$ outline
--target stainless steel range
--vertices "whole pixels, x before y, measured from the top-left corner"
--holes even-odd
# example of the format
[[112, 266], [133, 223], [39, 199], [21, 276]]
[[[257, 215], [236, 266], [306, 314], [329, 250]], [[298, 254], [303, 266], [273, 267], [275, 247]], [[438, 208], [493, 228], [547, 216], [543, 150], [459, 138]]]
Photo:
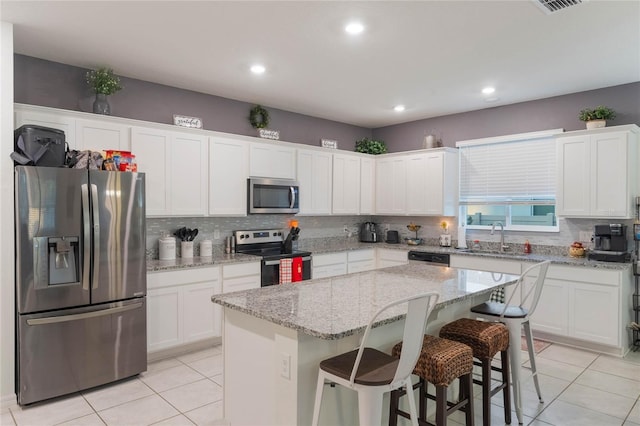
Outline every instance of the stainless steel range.
[[[286, 232], [279, 229], [267, 229], [259, 230], [234, 231], [236, 243], [236, 252], [241, 253], [254, 255], [262, 257], [261, 268], [261, 287], [279, 284], [282, 282], [280, 271], [289, 263], [281, 261], [284, 259], [290, 259], [294, 265], [300, 264], [301, 268], [300, 275], [294, 271], [292, 281], [307, 280], [311, 278], [311, 252], [305, 251], [299, 251], [293, 248], [290, 251], [285, 243]], [[283, 282], [289, 282], [286, 278]], [[300, 280], [295, 278], [299, 276]]]

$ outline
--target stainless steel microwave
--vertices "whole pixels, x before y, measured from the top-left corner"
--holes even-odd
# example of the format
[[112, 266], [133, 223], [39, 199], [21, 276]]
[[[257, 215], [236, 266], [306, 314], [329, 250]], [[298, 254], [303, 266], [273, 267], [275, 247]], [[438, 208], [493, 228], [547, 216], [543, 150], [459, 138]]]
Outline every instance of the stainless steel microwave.
[[299, 185], [297, 181], [284, 179], [252, 178], [248, 178], [248, 214], [295, 214], [299, 212]]

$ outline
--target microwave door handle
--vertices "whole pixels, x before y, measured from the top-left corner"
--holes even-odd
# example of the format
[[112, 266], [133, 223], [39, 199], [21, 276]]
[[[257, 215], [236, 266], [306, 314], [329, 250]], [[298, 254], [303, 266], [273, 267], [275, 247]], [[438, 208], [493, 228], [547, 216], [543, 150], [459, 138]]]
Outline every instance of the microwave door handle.
[[290, 205], [289, 208], [293, 208], [295, 204], [296, 200], [295, 188], [292, 186], [289, 187], [290, 193], [290, 198], [289, 196], [290, 201]]
[[93, 274], [92, 278], [93, 284], [92, 288], [96, 289], [98, 286], [99, 269], [100, 251], [100, 240], [99, 219], [98, 196], [97, 185], [93, 184], [91, 186], [92, 205], [93, 219], [93, 250], [94, 257], [93, 266]]
[[83, 215], [83, 259], [82, 282], [82, 288], [89, 291], [90, 254], [91, 233], [90, 220], [90, 213], [88, 189], [88, 184], [82, 184], [81, 187], [82, 211]]

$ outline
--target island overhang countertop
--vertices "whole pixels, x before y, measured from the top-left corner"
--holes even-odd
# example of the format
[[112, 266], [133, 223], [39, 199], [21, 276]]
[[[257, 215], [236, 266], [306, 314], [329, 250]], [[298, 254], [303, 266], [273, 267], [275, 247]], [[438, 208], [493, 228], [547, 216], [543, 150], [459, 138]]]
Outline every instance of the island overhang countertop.
[[[228, 309], [235, 310], [324, 340], [334, 340], [362, 332], [375, 312], [383, 306], [398, 299], [425, 292], [434, 291], [440, 295], [436, 309], [490, 292], [497, 287], [512, 284], [519, 278], [515, 275], [429, 265], [421, 262], [411, 261], [406, 265], [396, 266], [382, 269], [296, 283], [265, 287], [257, 289], [212, 296], [212, 301]], [[406, 306], [400, 305], [397, 309], [388, 310], [375, 325], [379, 326], [403, 319], [406, 312]]]

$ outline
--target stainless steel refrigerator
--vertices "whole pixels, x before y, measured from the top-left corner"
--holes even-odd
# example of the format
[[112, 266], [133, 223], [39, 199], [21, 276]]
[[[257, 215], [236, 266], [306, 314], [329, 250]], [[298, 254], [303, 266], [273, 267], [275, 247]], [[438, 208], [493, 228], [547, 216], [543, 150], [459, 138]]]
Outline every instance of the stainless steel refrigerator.
[[16, 391], [19, 404], [27, 404], [89, 388], [134, 375], [146, 370], [147, 363], [146, 312], [145, 197], [144, 174], [44, 167], [15, 167], [16, 285]]

